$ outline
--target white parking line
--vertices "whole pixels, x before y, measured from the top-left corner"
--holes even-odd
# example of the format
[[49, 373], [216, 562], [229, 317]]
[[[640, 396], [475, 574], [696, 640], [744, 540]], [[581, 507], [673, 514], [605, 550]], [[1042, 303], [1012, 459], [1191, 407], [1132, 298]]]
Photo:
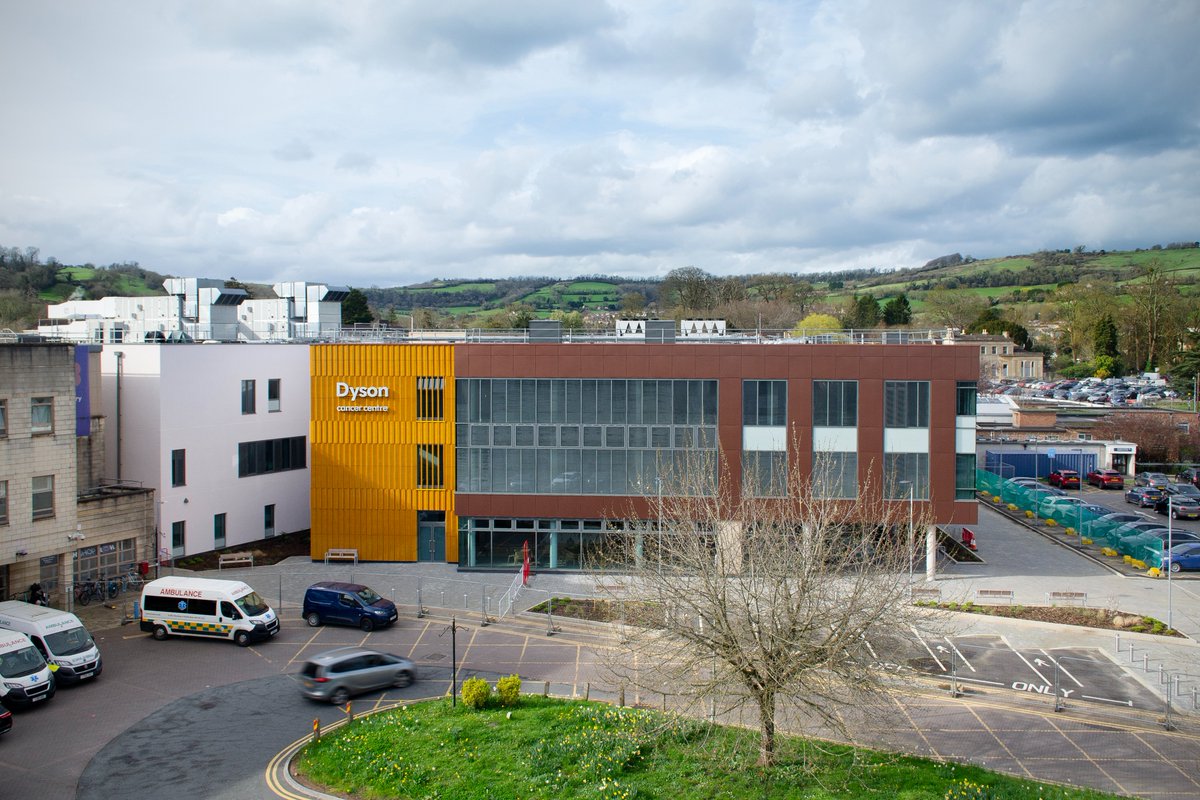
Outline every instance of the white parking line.
[[1004, 636], [999, 637], [1004, 643], [1015, 654], [1028, 666], [1030, 670], [1034, 672], [1045, 685], [1052, 685], [1052, 681], [1048, 680], [1038, 669], [1015, 648], [1010, 644]]
[[915, 627], [910, 626], [910, 629], [916, 638], [924, 647], [937, 664], [939, 669], [946, 672], [945, 666], [925, 641]]
[[945, 637], [947, 642], [957, 655], [960, 660], [973, 672], [977, 672], [977, 671], [970, 662], [954, 644], [950, 637]]
[[1059, 670], [1077, 684], [1078, 687], [1082, 688], [1083, 684], [1077, 679], [1062, 665], [1061, 660], [1056, 659], [1044, 649], [1039, 650], [1054, 664], [1058, 667]]

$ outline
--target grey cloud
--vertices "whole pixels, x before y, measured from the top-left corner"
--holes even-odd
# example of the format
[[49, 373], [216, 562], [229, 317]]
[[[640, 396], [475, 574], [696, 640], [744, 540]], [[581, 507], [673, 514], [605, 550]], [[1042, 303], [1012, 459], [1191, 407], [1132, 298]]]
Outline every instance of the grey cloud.
[[357, 152], [347, 152], [340, 156], [335, 165], [335, 169], [361, 173], [370, 172], [375, 165], [376, 160], [373, 156]]
[[469, 65], [500, 67], [514, 65], [534, 53], [592, 36], [615, 22], [614, 13], [603, 0], [573, 0], [567, 3], [546, 3], [535, 0], [511, 0], [502, 4], [489, 0], [461, 0], [433, 3], [422, 0], [405, 0], [401, 2], [376, 2], [371, 6], [361, 30], [361, 49], [358, 56], [385, 63], [456, 69]]
[[272, 151], [275, 158], [287, 162], [305, 161], [313, 159], [313, 152], [307, 143], [297, 138], [294, 138], [282, 146]]

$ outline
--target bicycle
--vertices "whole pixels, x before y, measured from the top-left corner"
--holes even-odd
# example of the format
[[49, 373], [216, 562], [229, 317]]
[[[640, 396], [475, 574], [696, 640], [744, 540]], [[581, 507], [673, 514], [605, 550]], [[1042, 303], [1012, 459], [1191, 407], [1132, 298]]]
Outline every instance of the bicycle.
[[120, 579], [116, 577], [110, 577], [102, 581], [102, 588], [106, 591], [107, 599], [114, 599], [118, 596], [122, 589], [122, 583]]
[[78, 604], [82, 606], [88, 606], [92, 599], [97, 599], [102, 603], [107, 599], [104, 586], [98, 581], [89, 581], [76, 584], [75, 589], [75, 599]]
[[139, 591], [145, 582], [141, 574], [134, 570], [120, 577], [121, 585], [121, 591], [127, 592], [130, 591]]

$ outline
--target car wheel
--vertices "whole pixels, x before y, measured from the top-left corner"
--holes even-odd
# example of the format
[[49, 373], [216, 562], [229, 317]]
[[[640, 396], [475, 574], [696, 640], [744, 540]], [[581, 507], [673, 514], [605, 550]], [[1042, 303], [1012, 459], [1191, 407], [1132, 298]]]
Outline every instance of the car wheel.
[[330, 695], [330, 702], [334, 705], [342, 705], [349, 701], [350, 695], [347, 689], [343, 687], [339, 687]]
[[305, 618], [307, 625], [311, 627], [318, 627], [321, 623], [320, 615], [316, 612], [310, 612]]
[[402, 670], [396, 674], [396, 675], [392, 685], [396, 688], [403, 688], [408, 686], [413, 682], [412, 674], [407, 670]]
[[157, 625], [153, 627], [152, 635], [155, 640], [162, 641], [168, 637], [168, 631], [164, 625]]
[[365, 616], [360, 620], [359, 627], [365, 632], [371, 632], [375, 626], [373, 619]]
[[1180, 563], [1176, 562], [1171, 562], [1169, 568], [1172, 573], [1177, 573], [1181, 571], [1181, 567]]
[[250, 637], [249, 632], [243, 630], [235, 632], [234, 641], [239, 647], [247, 647], [250, 643]]

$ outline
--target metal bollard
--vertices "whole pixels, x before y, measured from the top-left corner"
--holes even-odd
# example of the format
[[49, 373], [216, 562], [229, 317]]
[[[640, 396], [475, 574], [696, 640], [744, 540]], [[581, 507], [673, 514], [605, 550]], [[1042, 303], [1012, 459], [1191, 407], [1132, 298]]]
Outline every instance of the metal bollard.
[[1120, 635], [1119, 631], [1115, 633], [1116, 645], [1116, 651], [1118, 655], [1120, 652]]
[[1164, 666], [1160, 664], [1159, 669], [1159, 681], [1160, 685], [1166, 684], [1168, 679], [1165, 671]]
[[464, 591], [463, 596], [463, 609], [467, 611], [469, 607], [468, 600], [468, 593]]
[[[623, 684], [619, 689], [618, 702], [618, 707], [625, 707], [625, 688]], [[1196, 692], [1193, 692], [1194, 697]], [[1192, 701], [1195, 702], [1195, 699]]]
[[421, 580], [418, 578], [417, 587], [417, 593], [416, 597], [417, 613], [417, 618], [423, 618], [425, 614], [422, 599], [422, 593]]
[[586, 682], [585, 685], [584, 700], [586, 701], [590, 700], [590, 682]]
[[544, 681], [543, 692], [543, 697], [547, 697], [549, 693], [550, 682], [548, 681]]
[[489, 623], [488, 618], [487, 607], [486, 586], [480, 586], [481, 606], [481, 627], [486, 627]]
[[1148, 652], [1143, 655], [1143, 672], [1149, 672], [1148, 661], [1149, 661]]
[[548, 595], [547, 604], [547, 627], [546, 636], [553, 636], [552, 608], [552, 597]]
[[440, 607], [445, 608], [445, 590], [441, 590], [440, 595]]

